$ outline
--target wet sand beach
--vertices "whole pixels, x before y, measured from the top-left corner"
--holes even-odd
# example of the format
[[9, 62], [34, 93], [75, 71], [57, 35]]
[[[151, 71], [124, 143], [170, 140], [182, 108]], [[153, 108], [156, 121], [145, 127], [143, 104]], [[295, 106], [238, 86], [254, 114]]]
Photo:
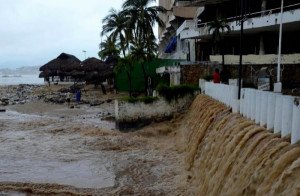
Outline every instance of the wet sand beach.
[[[87, 104], [75, 105], [73, 109], [66, 104], [58, 104], [46, 103], [41, 100], [35, 100], [22, 104], [6, 106], [6, 113], [0, 113], [0, 156], [0, 193], [10, 195], [45, 195], [49, 194], [68, 195], [168, 195], [180, 194], [182, 190], [177, 185], [181, 183], [182, 175], [181, 156], [172, 140], [177, 136], [174, 130], [179, 125], [176, 121], [154, 124], [136, 132], [123, 133], [115, 129], [114, 121], [106, 117], [113, 116], [114, 110], [114, 102], [110, 101], [93, 107]], [[114, 93], [101, 97], [105, 99], [115, 99]], [[86, 96], [99, 96], [99, 92], [87, 92]], [[33, 93], [39, 94], [42, 88]]]

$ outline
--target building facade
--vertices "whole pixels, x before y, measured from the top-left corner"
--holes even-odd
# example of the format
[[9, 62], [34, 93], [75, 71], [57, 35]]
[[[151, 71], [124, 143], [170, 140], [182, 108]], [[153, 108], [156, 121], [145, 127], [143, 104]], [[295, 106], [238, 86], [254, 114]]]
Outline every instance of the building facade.
[[[167, 58], [176, 58], [194, 62], [201, 62], [206, 61], [229, 65], [236, 68], [239, 63], [240, 39], [240, 34], [241, 28], [240, 21], [241, 9], [240, 0], [225, 0], [221, 1], [215, 0], [168, 1], [160, 0], [160, 4], [170, 10], [167, 14], [161, 16], [166, 23], [165, 27], [160, 29], [160, 56]], [[273, 73], [276, 74], [276, 66], [278, 58], [279, 32], [279, 26], [281, 19], [281, 0], [243, 0], [245, 16], [244, 21], [244, 36], [243, 59], [246, 75], [252, 74], [256, 75], [263, 66], [269, 66]], [[296, 70], [295, 66], [300, 65], [300, 43], [299, 39], [300, 31], [300, 4], [299, 0], [284, 0], [284, 6], [282, 18], [283, 27], [282, 48], [282, 66], [283, 70], [282, 75], [291, 75], [293, 71], [293, 79], [300, 75], [300, 71]], [[217, 41], [213, 35], [213, 25], [215, 20], [224, 21], [230, 28], [230, 30], [225, 29]], [[177, 10], [189, 10], [189, 17], [180, 17]], [[171, 44], [170, 40], [176, 38], [176, 47], [172, 50], [167, 50]]]
[[[193, 21], [197, 16], [197, 12], [198, 14], [200, 9], [201, 11], [203, 8], [196, 5], [192, 5], [190, 1], [168, 0], [160, 0], [159, 5], [167, 9], [167, 13], [161, 13], [160, 16], [163, 21], [164, 21], [165, 25], [164, 27], [159, 27], [159, 54], [161, 58], [165, 58], [185, 60], [194, 61], [196, 60], [195, 53], [193, 49], [195, 46], [195, 39], [181, 39], [178, 35], [178, 29], [180, 29], [183, 23], [186, 23], [186, 21]], [[188, 22], [188, 25], [194, 25], [194, 23]]]

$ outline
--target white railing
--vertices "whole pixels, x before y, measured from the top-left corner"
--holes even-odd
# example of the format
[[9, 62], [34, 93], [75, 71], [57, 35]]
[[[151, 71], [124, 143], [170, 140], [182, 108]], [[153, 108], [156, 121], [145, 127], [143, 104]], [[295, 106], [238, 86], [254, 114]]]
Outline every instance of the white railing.
[[[269, 10], [253, 13], [247, 15], [247, 19], [244, 24], [244, 31], [251, 30], [261, 28], [266, 28], [270, 29], [277, 25], [278, 25], [280, 17], [280, 12], [275, 12], [279, 8]], [[177, 35], [180, 34], [181, 39], [201, 38], [209, 35], [213, 33], [208, 31], [208, 30], [211, 22], [206, 22], [194, 25], [198, 27], [192, 27], [189, 29], [181, 28], [181, 30], [177, 31]], [[283, 24], [294, 23], [300, 21], [300, 3], [299, 3], [285, 7], [283, 14]], [[238, 16], [235, 17], [227, 18], [228, 24], [231, 29], [231, 33], [235, 32], [240, 31], [241, 27], [238, 21], [239, 21]]]
[[205, 93], [213, 98], [218, 100], [222, 102], [233, 109], [234, 112], [238, 112], [238, 104], [237, 106], [238, 98], [238, 88], [237, 86], [233, 86], [222, 84], [215, 84], [210, 82], [206, 82], [205, 85]]
[[241, 98], [242, 99], [238, 100], [238, 87], [222, 84], [217, 84], [209, 82], [205, 82], [205, 94], [206, 94], [219, 101], [222, 102], [232, 108], [233, 112], [238, 112], [245, 117], [254, 121], [261, 126], [265, 127], [269, 130], [275, 133], [281, 133], [282, 138], [283, 137], [287, 136], [291, 133], [291, 143], [293, 144], [300, 141], [300, 98], [295, 97], [276, 93], [258, 90], [254, 89], [244, 88], [241, 91]]

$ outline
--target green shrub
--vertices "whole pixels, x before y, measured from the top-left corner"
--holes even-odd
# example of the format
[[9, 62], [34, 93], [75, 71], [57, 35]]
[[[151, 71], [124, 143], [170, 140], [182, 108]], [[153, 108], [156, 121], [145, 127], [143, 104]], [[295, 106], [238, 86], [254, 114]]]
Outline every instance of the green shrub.
[[203, 78], [204, 80], [209, 81], [213, 80], [213, 76], [211, 75], [205, 75]]
[[158, 99], [157, 97], [146, 96], [144, 97], [140, 97], [140, 101], [146, 104], [148, 104], [152, 103]]
[[189, 85], [181, 85], [169, 87], [169, 86], [163, 84], [159, 84], [156, 89], [159, 94], [160, 95], [164, 97], [168, 102], [171, 102], [172, 100], [176, 100], [179, 98], [181, 98], [187, 95], [193, 95], [195, 91], [199, 90], [199, 88], [195, 86]]
[[133, 103], [142, 102], [146, 104], [149, 104], [155, 102], [158, 98], [156, 97], [145, 96], [141, 97], [125, 97], [121, 98], [121, 100], [126, 102]]

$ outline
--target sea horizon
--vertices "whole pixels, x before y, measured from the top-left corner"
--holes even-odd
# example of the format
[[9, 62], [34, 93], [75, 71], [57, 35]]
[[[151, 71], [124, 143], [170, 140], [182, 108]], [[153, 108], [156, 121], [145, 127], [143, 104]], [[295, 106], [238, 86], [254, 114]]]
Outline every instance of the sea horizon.
[[39, 78], [39, 74], [0, 74], [0, 86], [13, 85], [25, 84], [40, 85], [44, 84], [44, 80], [43, 78]]
[[39, 67], [37, 66], [22, 66], [24, 67], [12, 68], [1, 68], [0, 71], [0, 86], [12, 85], [27, 84], [35, 84], [39, 85], [40, 84], [44, 84], [44, 80], [43, 78], [39, 78]]

